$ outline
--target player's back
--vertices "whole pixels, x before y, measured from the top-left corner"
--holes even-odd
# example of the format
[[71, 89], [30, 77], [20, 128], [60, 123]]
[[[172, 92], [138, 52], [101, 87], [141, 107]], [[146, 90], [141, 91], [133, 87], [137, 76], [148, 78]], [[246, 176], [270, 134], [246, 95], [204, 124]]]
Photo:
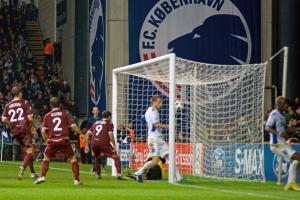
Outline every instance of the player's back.
[[55, 108], [53, 109], [45, 115], [43, 123], [43, 127], [47, 129], [48, 131], [48, 140], [51, 141], [60, 141], [69, 137], [69, 126], [70, 126], [74, 123], [72, 118], [69, 113], [65, 110], [59, 108]]
[[12, 129], [12, 133], [16, 135], [17, 134], [23, 129], [30, 128], [30, 123], [29, 125], [27, 116], [32, 115], [32, 110], [30, 105], [29, 102], [23, 99], [13, 99], [13, 100], [6, 104], [5, 109], [4, 107], [3, 116], [1, 117], [7, 118], [10, 122], [11, 127]]
[[113, 130], [113, 124], [108, 121], [102, 119], [102, 120], [95, 122], [89, 131], [92, 133], [92, 143], [110, 144], [109, 132], [112, 132]]

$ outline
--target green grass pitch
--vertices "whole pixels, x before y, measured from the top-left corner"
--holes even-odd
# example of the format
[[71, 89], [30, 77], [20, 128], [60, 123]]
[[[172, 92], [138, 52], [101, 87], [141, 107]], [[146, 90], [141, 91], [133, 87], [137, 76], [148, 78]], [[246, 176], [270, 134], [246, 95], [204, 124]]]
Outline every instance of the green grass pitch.
[[[181, 184], [175, 185], [170, 184], [166, 181], [146, 181], [143, 183], [138, 183], [132, 180], [118, 181], [113, 177], [112, 178], [109, 171], [105, 172], [101, 180], [96, 180], [94, 174], [89, 173], [90, 165], [80, 165], [81, 175], [81, 179], [85, 184], [81, 186], [77, 186], [73, 185], [73, 177], [68, 163], [51, 162], [47, 178], [45, 183], [41, 185], [34, 185], [30, 177], [27, 169], [22, 181], [16, 179], [19, 163], [7, 162], [2, 162], [0, 165], [0, 200], [10, 200], [14, 199], [27, 200], [44, 200], [53, 199], [57, 200], [64, 199], [80, 200], [103, 199], [108, 200], [113, 199], [124, 200], [165, 199], [179, 199], [188, 200], [193, 199], [202, 200], [220, 200], [233, 199], [237, 200], [241, 199], [250, 200], [254, 199], [293, 200], [300, 199], [300, 192], [283, 192], [283, 186], [278, 186], [274, 183], [263, 183], [240, 181], [227, 181], [211, 179], [189, 177], [185, 177], [185, 181]], [[40, 170], [40, 163], [36, 163], [35, 167], [38, 174]]]

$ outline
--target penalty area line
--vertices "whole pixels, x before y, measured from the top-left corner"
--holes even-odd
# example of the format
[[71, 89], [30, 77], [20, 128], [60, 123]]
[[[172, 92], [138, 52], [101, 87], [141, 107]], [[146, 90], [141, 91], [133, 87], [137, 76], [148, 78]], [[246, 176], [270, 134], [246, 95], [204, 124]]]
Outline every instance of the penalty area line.
[[[275, 196], [263, 194], [259, 194], [251, 192], [247, 192], [237, 191], [225, 189], [215, 189], [210, 187], [200, 186], [195, 185], [183, 184], [173, 183], [173, 185], [182, 187], [186, 187], [200, 189], [214, 191], [225, 193], [241, 195], [245, 195], [255, 197], [266, 198], [271, 199], [286, 200], [286, 197]], [[290, 199], [289, 197], [289, 200], [296, 200], [294, 199]]]

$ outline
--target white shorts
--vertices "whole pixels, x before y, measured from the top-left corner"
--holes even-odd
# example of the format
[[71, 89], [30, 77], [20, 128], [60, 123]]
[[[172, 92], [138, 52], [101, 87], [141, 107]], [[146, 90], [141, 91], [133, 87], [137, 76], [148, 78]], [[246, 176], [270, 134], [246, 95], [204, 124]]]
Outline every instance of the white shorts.
[[273, 153], [278, 155], [284, 158], [285, 159], [291, 159], [291, 158], [296, 151], [289, 145], [287, 144], [272, 144], [271, 143], [270, 148]]
[[157, 156], [161, 156], [159, 157], [164, 158], [169, 153], [169, 149], [167, 143], [161, 138], [150, 136], [148, 136], [148, 147], [150, 152], [149, 155], [150, 157]]

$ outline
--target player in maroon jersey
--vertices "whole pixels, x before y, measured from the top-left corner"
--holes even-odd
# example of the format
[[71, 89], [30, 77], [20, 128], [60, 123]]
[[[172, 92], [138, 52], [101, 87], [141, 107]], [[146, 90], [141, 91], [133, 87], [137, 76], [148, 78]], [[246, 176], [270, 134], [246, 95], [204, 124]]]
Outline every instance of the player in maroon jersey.
[[44, 153], [44, 158], [42, 164], [41, 174], [39, 178], [35, 182], [35, 184], [39, 184], [45, 182], [45, 177], [49, 167], [50, 158], [54, 157], [57, 151], [63, 152], [67, 156], [71, 163], [72, 169], [74, 176], [74, 184], [78, 185], [82, 184], [79, 177], [79, 166], [76, 158], [72, 149], [69, 137], [69, 127], [79, 134], [83, 133], [73, 121], [72, 117], [70, 115], [67, 111], [60, 108], [60, 103], [58, 97], [51, 97], [50, 103], [52, 110], [45, 115], [44, 118], [41, 132], [45, 141], [47, 141], [47, 146]]
[[[114, 160], [115, 166], [117, 170], [117, 179], [119, 180], [123, 180], [123, 178], [121, 172], [121, 165], [120, 158], [117, 153], [116, 150], [116, 146], [113, 134], [113, 124], [109, 121], [111, 121], [111, 113], [108, 111], [104, 111], [102, 114], [102, 120], [95, 122], [91, 128], [89, 130], [86, 135], [86, 140], [91, 142], [91, 148], [96, 158], [96, 175], [97, 179], [101, 179], [101, 166], [99, 161], [100, 156], [109, 157], [110, 157]], [[85, 148], [86, 153], [90, 151], [88, 143], [88, 141]]]
[[33, 113], [30, 105], [28, 101], [21, 98], [23, 94], [21, 88], [17, 86], [14, 86], [11, 91], [12, 95], [13, 95], [14, 99], [7, 103], [4, 109], [2, 116], [2, 122], [6, 124], [11, 130], [14, 139], [18, 141], [18, 142], [24, 150], [25, 154], [22, 165], [19, 168], [18, 180], [21, 180], [25, 170], [28, 165], [31, 172], [31, 178], [36, 178], [37, 176], [34, 170], [33, 165], [35, 150], [35, 146], [33, 143], [33, 135], [31, 130], [32, 126]]

